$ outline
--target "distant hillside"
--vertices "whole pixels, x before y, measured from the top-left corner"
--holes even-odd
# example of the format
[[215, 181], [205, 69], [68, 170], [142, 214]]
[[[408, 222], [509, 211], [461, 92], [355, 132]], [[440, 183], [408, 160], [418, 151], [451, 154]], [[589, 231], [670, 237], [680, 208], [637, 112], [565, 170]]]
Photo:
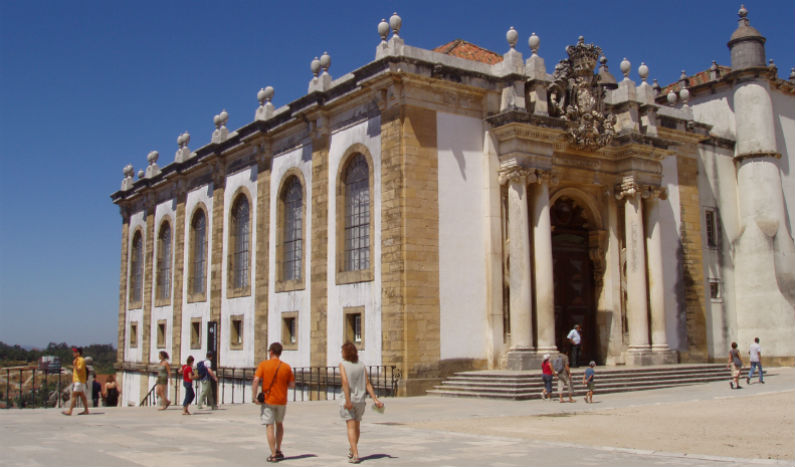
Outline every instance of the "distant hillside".
[[[17, 345], [11, 346], [0, 341], [0, 367], [29, 364], [36, 364], [41, 356], [46, 355], [58, 356], [63, 366], [71, 366], [72, 358], [71, 346], [65, 343], [51, 343], [44, 349], [33, 348], [29, 350], [21, 346]], [[83, 355], [92, 357], [94, 361], [94, 368], [97, 373], [111, 373], [115, 371], [113, 367], [116, 357], [116, 349], [112, 345], [106, 344], [94, 344], [83, 347]]]

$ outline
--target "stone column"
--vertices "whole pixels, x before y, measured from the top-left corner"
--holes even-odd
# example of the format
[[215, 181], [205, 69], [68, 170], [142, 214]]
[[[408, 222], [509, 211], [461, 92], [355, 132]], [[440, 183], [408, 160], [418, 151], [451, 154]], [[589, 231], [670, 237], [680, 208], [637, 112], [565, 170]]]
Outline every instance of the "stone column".
[[508, 353], [508, 369], [529, 369], [533, 347], [532, 336], [532, 294], [527, 187], [528, 180], [535, 181], [534, 173], [518, 167], [512, 167], [500, 173], [500, 181], [508, 184], [508, 199], [509, 275], [510, 297], [509, 307], [510, 319], [510, 349]]
[[659, 190], [652, 190], [646, 202], [647, 212], [647, 232], [646, 241], [650, 312], [651, 324], [651, 342], [653, 351], [663, 351], [668, 349], [665, 320], [664, 274], [662, 260], [662, 247], [659, 199], [664, 196], [664, 191]]
[[638, 186], [632, 179], [625, 179], [617, 190], [616, 197], [625, 201], [625, 244], [627, 296], [626, 301], [629, 331], [629, 352], [627, 358], [627, 364], [641, 364], [645, 363], [639, 353], [649, 351], [649, 324], [647, 302], [647, 286], [643, 221], [643, 211]]
[[551, 234], [549, 185], [558, 181], [548, 173], [543, 173], [538, 178], [538, 183], [536, 187], [533, 208], [534, 230], [534, 240], [533, 251], [536, 292], [536, 306], [537, 334], [538, 338], [537, 350], [540, 354], [557, 351], [555, 339], [554, 292], [553, 264]]

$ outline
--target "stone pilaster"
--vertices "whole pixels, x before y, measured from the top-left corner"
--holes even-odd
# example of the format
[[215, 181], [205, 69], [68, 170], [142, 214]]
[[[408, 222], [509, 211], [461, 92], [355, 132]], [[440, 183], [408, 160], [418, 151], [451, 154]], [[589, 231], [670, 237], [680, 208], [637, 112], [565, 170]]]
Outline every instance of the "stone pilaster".
[[[144, 367], [148, 367], [151, 358], [150, 353], [151, 338], [152, 332], [151, 325], [152, 305], [152, 294], [154, 282], [154, 260], [153, 253], [154, 249], [155, 227], [155, 203], [153, 195], [148, 195], [145, 205], [146, 213], [146, 229], [144, 253], [143, 258], [144, 262], [143, 275], [143, 304], [141, 330], [141, 337], [142, 363]], [[141, 380], [141, 393], [145, 394], [150, 390], [148, 378], [144, 377]]]
[[533, 239], [534, 243], [533, 251], [536, 292], [537, 346], [537, 352], [541, 354], [556, 352], [554, 304], [554, 285], [550, 209], [549, 185], [557, 183], [557, 179], [549, 173], [539, 174], [535, 192], [533, 207], [534, 231]]
[[183, 291], [185, 264], [184, 254], [186, 233], [187, 227], [185, 217], [186, 192], [183, 181], [178, 181], [176, 188], [176, 196], [177, 200], [176, 215], [173, 232], [174, 232], [174, 251], [172, 315], [172, 344], [171, 357], [172, 361], [181, 361], [182, 312], [183, 299]]
[[[221, 310], [222, 300], [223, 251], [224, 233], [224, 192], [226, 175], [225, 167], [219, 161], [213, 164], [212, 213], [212, 243], [210, 247], [210, 320], [218, 322], [216, 341], [222, 342]], [[206, 330], [203, 325], [202, 331]]]
[[652, 359], [655, 364], [672, 363], [677, 363], [678, 359], [677, 353], [669, 348], [667, 339], [666, 322], [666, 308], [664, 282], [662, 242], [662, 226], [659, 200], [666, 198], [665, 189], [650, 188], [647, 192], [646, 207], [646, 244], [651, 332], [651, 341]]
[[509, 277], [510, 349], [507, 356], [508, 368], [519, 370], [530, 368], [532, 358], [531, 354], [533, 349], [532, 294], [532, 278], [527, 190], [527, 183], [536, 181], [535, 171], [514, 166], [501, 170], [500, 181], [508, 184], [508, 223]]
[[418, 395], [438, 383], [440, 376], [439, 362], [440, 354], [438, 200], [438, 165], [436, 145], [436, 113], [430, 110], [408, 106], [395, 106], [382, 110], [382, 341], [384, 365], [397, 364], [402, 370], [400, 393], [404, 395]]
[[258, 172], [257, 181], [256, 219], [258, 220], [257, 233], [257, 243], [255, 247], [255, 259], [256, 277], [254, 295], [254, 359], [255, 365], [260, 361], [267, 359], [268, 337], [268, 291], [269, 279], [268, 260], [269, 256], [270, 204], [270, 187], [271, 173], [270, 168], [271, 156], [270, 147], [268, 144], [257, 157]]
[[312, 213], [307, 230], [311, 232], [310, 272], [309, 276], [310, 284], [310, 361], [312, 366], [327, 366], [327, 334], [328, 330], [327, 321], [328, 293], [328, 255], [329, 159], [328, 155], [330, 139], [327, 117], [319, 115], [312, 125], [312, 178], [311, 182], [312, 190]]
[[117, 336], [117, 356], [116, 361], [118, 365], [122, 364], [124, 360], [126, 321], [127, 299], [129, 248], [129, 228], [130, 216], [128, 208], [124, 206], [119, 207], [122, 218], [122, 230], [119, 291], [118, 325]]

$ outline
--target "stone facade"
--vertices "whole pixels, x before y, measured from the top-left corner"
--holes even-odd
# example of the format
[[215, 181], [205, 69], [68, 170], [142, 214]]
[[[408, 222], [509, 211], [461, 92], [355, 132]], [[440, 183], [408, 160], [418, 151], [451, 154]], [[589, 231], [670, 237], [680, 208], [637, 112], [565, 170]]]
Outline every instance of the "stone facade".
[[[236, 130], [226, 129], [227, 112], [215, 116], [211, 142], [191, 153], [187, 133], [180, 135], [175, 161], [160, 168], [153, 150], [146, 171], [134, 181], [132, 166], [125, 167], [122, 188], [111, 196], [122, 212], [118, 365], [128, 403], [137, 403], [152, 385], [158, 350], [170, 350], [173, 364], [215, 349], [220, 368], [250, 370], [266, 355], [269, 342], [285, 341], [284, 359], [296, 368], [336, 366], [342, 341], [355, 339], [365, 364], [397, 367], [400, 395], [420, 394], [453, 371], [488, 368], [535, 369], [544, 354], [569, 351], [566, 335], [575, 322], [583, 325], [583, 358], [614, 366], [724, 360], [731, 340], [746, 346], [758, 335], [768, 362], [793, 362], [794, 249], [791, 220], [795, 215], [794, 176], [781, 168], [794, 162], [795, 152], [780, 135], [795, 125], [795, 79], [782, 81], [764, 61], [764, 38], [749, 25], [746, 12], [741, 9], [740, 26], [728, 45], [739, 62], [680, 80], [663, 89], [647, 84], [648, 66], [639, 66], [640, 85], [629, 79], [630, 62], [620, 62], [623, 80], [615, 80], [599, 47], [580, 38], [549, 73], [534, 34], [528, 41], [533, 53], [526, 61], [516, 48], [517, 31], [508, 31], [509, 51], [501, 56], [461, 40], [431, 51], [408, 46], [399, 35], [401, 19], [396, 15], [381, 24], [374, 62], [334, 80], [329, 73], [330, 55], [312, 62], [308, 95], [284, 107], [273, 108], [273, 88], [260, 90], [254, 121]], [[158, 224], [165, 216], [173, 221], [170, 299], [155, 300]], [[286, 227], [282, 188], [289, 178], [301, 185], [300, 227]], [[131, 300], [131, 252], [135, 235], [143, 238], [142, 301]], [[199, 209], [206, 217], [207, 251], [194, 244], [192, 217]], [[248, 216], [232, 220], [233, 204], [242, 194], [249, 203]], [[210, 350], [206, 337], [209, 324], [216, 324], [218, 347]], [[207, 276], [205, 292], [193, 293], [196, 270]], [[170, 341], [161, 347], [155, 336], [165, 325]], [[300, 264], [285, 278], [285, 264]], [[734, 108], [725, 108], [727, 95], [734, 95]], [[733, 120], [724, 118], [726, 112], [743, 113]]]

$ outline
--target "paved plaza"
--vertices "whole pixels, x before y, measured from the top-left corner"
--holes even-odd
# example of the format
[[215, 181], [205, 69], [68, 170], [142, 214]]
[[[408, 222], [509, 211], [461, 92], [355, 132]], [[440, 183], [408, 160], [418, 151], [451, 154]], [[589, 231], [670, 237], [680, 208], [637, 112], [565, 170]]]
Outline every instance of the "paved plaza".
[[[368, 410], [363, 421], [360, 454], [366, 466], [447, 466], [600, 465], [623, 466], [648, 465], [792, 465], [795, 442], [793, 415], [795, 404], [795, 371], [791, 368], [769, 368], [765, 385], [753, 384], [732, 392], [727, 381], [659, 390], [601, 395], [597, 391], [592, 405], [579, 398], [575, 404], [539, 401], [504, 401], [427, 397], [388, 399], [384, 415]], [[0, 410], [0, 465], [19, 466], [57, 465], [72, 466], [202, 466], [206, 465], [239, 466], [267, 465], [265, 427], [260, 424], [256, 405], [224, 405], [219, 411], [195, 410], [193, 416], [182, 416], [180, 406], [162, 412], [152, 408], [96, 408], [91, 415], [64, 417], [58, 409]], [[337, 401], [290, 403], [287, 411], [283, 466], [347, 465], [347, 444], [344, 425], [338, 416]]]

